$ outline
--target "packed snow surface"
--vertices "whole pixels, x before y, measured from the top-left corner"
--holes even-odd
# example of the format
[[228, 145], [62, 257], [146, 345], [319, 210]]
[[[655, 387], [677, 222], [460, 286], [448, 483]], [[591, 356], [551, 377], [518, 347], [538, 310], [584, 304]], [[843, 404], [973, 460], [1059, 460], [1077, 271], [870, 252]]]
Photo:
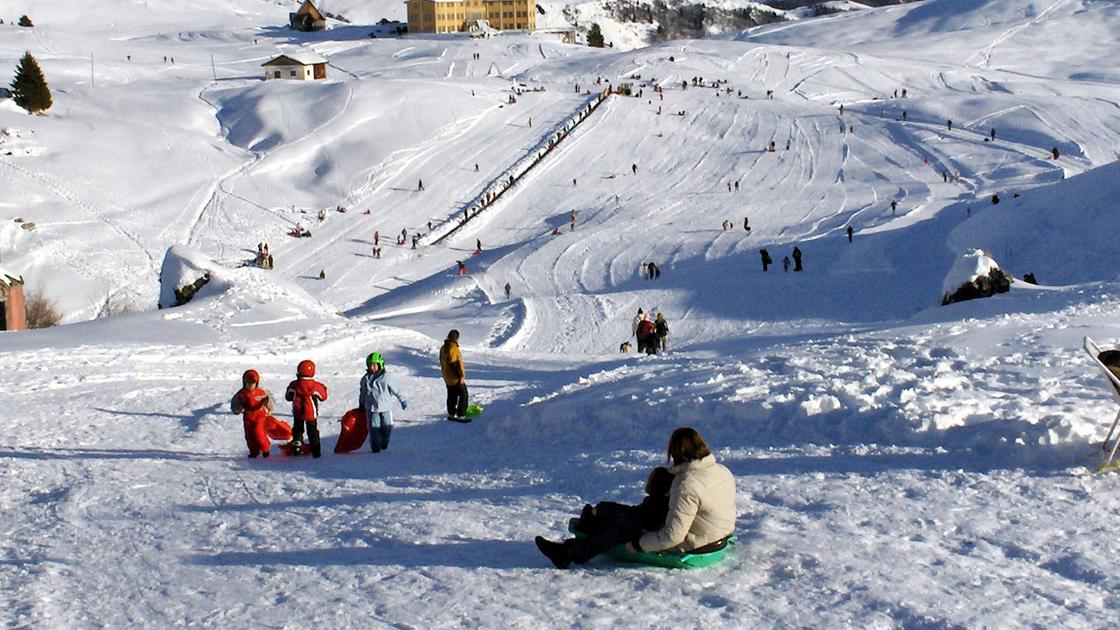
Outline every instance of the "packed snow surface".
[[[1109, 349], [1120, 344], [1120, 177], [1119, 9], [1113, 3], [1088, 0], [930, 0], [631, 50], [592, 50], [529, 35], [372, 37], [356, 2], [335, 2], [353, 14], [324, 33], [296, 34], [283, 27], [296, 2], [185, 0], [145, 3], [12, 0], [0, 26], [0, 67], [11, 69], [26, 50], [38, 58], [55, 97], [48, 116], [31, 116], [0, 100], [0, 253], [6, 270], [58, 305], [68, 326], [0, 335], [5, 438], [0, 439], [1, 622], [10, 627], [792, 627], [1099, 627], [1114, 622], [1119, 585], [1115, 476], [1091, 474], [1117, 403], [1080, 343], [1087, 334]], [[667, 436], [679, 425], [696, 426], [737, 478], [738, 541], [723, 564], [689, 573], [597, 561], [560, 573], [533, 547], [535, 534], [557, 539], [585, 501], [639, 501], [647, 469], [663, 463]], [[325, 457], [247, 459], [240, 418], [227, 407], [248, 367], [279, 397], [303, 358], [313, 359], [331, 395], [321, 408]], [[380, 351], [407, 399], [386, 453], [331, 454], [369, 352]], [[940, 308], [940, 285], [964, 251], [984, 249], [1015, 277], [1032, 272], [1042, 285]], [[471, 396], [486, 412], [470, 424], [448, 423], [436, 355], [448, 329], [460, 329]], [[282, 50], [303, 49], [329, 60], [326, 81], [264, 81], [261, 65]], [[667, 316], [669, 351], [654, 357], [618, 353], [638, 309]], [[155, 309], [166, 291], [206, 272], [213, 280], [185, 307]], [[502, 195], [439, 241], [424, 236], [498, 188]], [[595, 94], [625, 82], [641, 97], [612, 96], [573, 128], [569, 124]], [[269, 243], [275, 270], [252, 267], [258, 244]], [[805, 271], [783, 270], [797, 245]], [[760, 248], [775, 262], [763, 273]], [[13, 25], [26, 12], [35, 28]], [[642, 275], [652, 260], [661, 278]]]

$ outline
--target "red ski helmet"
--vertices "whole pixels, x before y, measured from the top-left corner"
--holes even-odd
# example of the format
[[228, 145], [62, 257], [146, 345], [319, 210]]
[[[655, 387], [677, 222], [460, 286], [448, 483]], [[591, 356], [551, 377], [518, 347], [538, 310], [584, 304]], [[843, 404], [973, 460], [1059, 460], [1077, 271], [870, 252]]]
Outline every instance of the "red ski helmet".
[[243, 385], [251, 382], [255, 385], [259, 385], [260, 381], [259, 373], [256, 370], [250, 369], [244, 372], [242, 378]]
[[316, 369], [316, 366], [314, 362], [310, 360], [302, 360], [297, 367], [297, 375], [301, 377], [308, 377], [306, 378], [314, 377]]

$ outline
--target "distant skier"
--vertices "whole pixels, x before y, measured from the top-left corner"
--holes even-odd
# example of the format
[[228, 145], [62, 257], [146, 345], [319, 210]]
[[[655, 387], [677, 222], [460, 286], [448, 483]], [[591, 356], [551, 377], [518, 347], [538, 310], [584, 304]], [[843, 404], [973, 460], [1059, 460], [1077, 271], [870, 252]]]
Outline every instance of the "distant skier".
[[854, 230], [853, 230], [852, 226], [848, 225], [846, 232], [847, 234], [848, 242], [851, 243], [853, 239]]
[[896, 213], [897, 205], [897, 200], [892, 200], [890, 205], [891, 207], [892, 214]]
[[771, 257], [766, 249], [761, 249], [760, 252], [761, 259], [763, 270], [764, 272], [768, 271], [768, 266], [773, 262]]
[[504, 284], [504, 289], [506, 300], [510, 299], [511, 295], [511, 286], [509, 282], [508, 282]]
[[460, 259], [457, 263], [457, 274], [460, 276], [465, 276], [468, 272], [467, 267], [463, 261]]
[[802, 253], [799, 247], [795, 246], [792, 251], [792, 255], [794, 263], [794, 271], [799, 272], [803, 271], [802, 260]]
[[749, 217], [744, 217], [743, 224], [743, 230], [749, 234], [751, 232], [751, 228], [749, 225]]
[[790, 265], [790, 261], [789, 256], [784, 256], [783, 259], [783, 271], [788, 273]]
[[408, 402], [395, 386], [385, 368], [385, 361], [380, 353], [372, 352], [366, 358], [367, 371], [359, 382], [359, 408], [365, 413], [368, 429], [371, 451], [375, 454], [387, 449], [389, 444], [393, 423], [391, 411], [391, 397], [395, 397], [399, 402], [402, 410], [406, 410]]
[[418, 191], [423, 191], [425, 190], [422, 179], [418, 179]]
[[475, 253], [476, 255], [480, 255], [482, 253], [482, 249], [481, 240], [477, 238], [476, 239], [476, 248]]
[[1056, 146], [1051, 149], [1052, 160], [1058, 160], [1060, 156], [1060, 154], [1059, 150]]
[[260, 379], [259, 373], [255, 370], [249, 369], [244, 372], [242, 378], [242, 388], [232, 396], [230, 408], [232, 413], [239, 413], [243, 415], [243, 422], [244, 434], [250, 458], [255, 458], [259, 455], [268, 458], [270, 450], [270, 441], [266, 429], [266, 422], [273, 408], [273, 402], [269, 393], [265, 390], [259, 387]]
[[319, 403], [328, 398], [327, 387], [314, 379], [316, 367], [312, 360], [302, 360], [297, 367], [297, 379], [290, 382], [286, 390], [285, 399], [292, 402], [293, 423], [291, 448], [293, 455], [301, 455], [302, 441], [305, 430], [307, 435], [309, 447], [313, 458], [321, 457], [320, 437], [317, 423]]
[[380, 234], [379, 236], [379, 231], [375, 231], [374, 240], [374, 244], [375, 246], [379, 245], [379, 240]]
[[573, 209], [569, 215], [570, 231], [574, 231], [576, 224], [577, 217], [576, 216], [576, 211]]
[[632, 173], [636, 175], [637, 170], [637, 166], [636, 163], [634, 164], [632, 164]]
[[991, 198], [991, 203], [994, 205], [998, 204], [1000, 201], [998, 194], [993, 194]]
[[993, 141], [996, 139], [996, 130], [993, 126], [990, 130], [990, 140]]
[[948, 131], [952, 131], [952, 124], [953, 124], [951, 119], [948, 119], [946, 122]]

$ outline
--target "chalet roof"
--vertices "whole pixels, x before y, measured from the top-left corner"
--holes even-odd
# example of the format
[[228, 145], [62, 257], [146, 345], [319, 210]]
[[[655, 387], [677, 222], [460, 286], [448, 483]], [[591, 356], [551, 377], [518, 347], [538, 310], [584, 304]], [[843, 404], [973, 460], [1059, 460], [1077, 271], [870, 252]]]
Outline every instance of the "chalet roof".
[[9, 287], [22, 284], [24, 283], [22, 276], [0, 265], [0, 286]]
[[305, 0], [298, 10], [296, 11], [296, 15], [309, 15], [313, 21], [324, 21], [325, 17], [321, 13], [310, 0]]
[[300, 51], [287, 51], [264, 63], [261, 67], [284, 65], [295, 65], [308, 66], [318, 64], [327, 63], [326, 59], [312, 51], [302, 50]]

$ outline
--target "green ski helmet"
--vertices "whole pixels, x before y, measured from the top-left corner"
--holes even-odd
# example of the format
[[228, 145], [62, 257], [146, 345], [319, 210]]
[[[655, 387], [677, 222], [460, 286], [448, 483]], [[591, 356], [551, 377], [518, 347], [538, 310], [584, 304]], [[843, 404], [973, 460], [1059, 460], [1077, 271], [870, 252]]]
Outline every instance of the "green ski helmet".
[[367, 368], [376, 364], [380, 367], [378, 368], [383, 370], [385, 366], [385, 362], [381, 354], [376, 352], [372, 352], [367, 356], [366, 361]]

